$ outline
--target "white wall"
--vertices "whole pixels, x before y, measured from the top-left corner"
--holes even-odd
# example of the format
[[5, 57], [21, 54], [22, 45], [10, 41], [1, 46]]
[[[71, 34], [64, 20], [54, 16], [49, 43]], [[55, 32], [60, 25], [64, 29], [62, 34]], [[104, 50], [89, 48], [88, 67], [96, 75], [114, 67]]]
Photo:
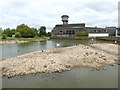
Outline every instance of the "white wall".
[[89, 37], [108, 37], [109, 35], [109, 33], [89, 33]]

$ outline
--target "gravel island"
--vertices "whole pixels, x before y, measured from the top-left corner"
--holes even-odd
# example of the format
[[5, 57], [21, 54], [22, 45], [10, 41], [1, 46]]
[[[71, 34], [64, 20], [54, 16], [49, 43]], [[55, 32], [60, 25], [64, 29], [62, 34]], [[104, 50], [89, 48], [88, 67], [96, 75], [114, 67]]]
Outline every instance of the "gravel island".
[[[118, 62], [118, 57], [115, 56], [117, 55], [112, 55], [103, 51], [98, 50], [98, 49], [83, 45], [79, 44], [81, 45], [65, 47], [51, 49], [40, 51], [33, 52], [18, 56], [17, 57], [9, 58], [5, 60], [0, 61], [0, 67], [2, 71], [2, 75], [8, 77], [8, 78], [11, 77], [19, 75], [25, 75], [29, 74], [44, 73], [48, 74], [53, 73], [60, 73], [72, 69], [70, 68], [79, 67], [83, 67], [94, 68], [98, 70], [98, 69], [103, 67], [105, 65], [109, 64], [113, 64], [117, 62]], [[107, 44], [97, 44], [97, 46], [95, 44], [94, 47], [102, 48], [111, 51], [116, 53], [114, 54], [118, 54], [116, 50], [118, 50], [118, 45], [114, 44], [109, 44], [105, 43]], [[111, 47], [113, 48], [110, 48]], [[99, 45], [99, 47], [98, 46]]]

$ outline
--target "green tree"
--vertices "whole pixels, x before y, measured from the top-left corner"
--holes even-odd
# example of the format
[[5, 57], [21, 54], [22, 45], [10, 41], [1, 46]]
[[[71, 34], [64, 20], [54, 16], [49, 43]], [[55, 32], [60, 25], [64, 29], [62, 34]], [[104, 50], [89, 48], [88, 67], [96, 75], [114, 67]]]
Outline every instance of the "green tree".
[[31, 29], [35, 32], [35, 35], [38, 35], [38, 30], [37, 29], [32, 27]]
[[41, 37], [42, 36], [46, 36], [46, 27], [45, 26], [41, 26], [39, 29], [39, 36]]
[[20, 32], [16, 32], [15, 35], [16, 38], [20, 38], [21, 36]]
[[7, 35], [6, 34], [2, 34], [2, 39], [7, 39]]
[[14, 35], [16, 31], [17, 30], [13, 29], [8, 28], [6, 29], [2, 32], [2, 34], [6, 34], [8, 38], [9, 37], [13, 37], [11, 36]]
[[47, 35], [49, 38], [51, 36], [51, 32], [48, 32]]
[[3, 31], [4, 30], [0, 29], [0, 37], [2, 35]]
[[28, 38], [33, 38], [35, 35], [35, 30], [32, 29], [28, 26], [24, 24], [20, 24], [22, 25], [18, 25], [16, 29], [19, 33], [20, 31], [21, 37]]

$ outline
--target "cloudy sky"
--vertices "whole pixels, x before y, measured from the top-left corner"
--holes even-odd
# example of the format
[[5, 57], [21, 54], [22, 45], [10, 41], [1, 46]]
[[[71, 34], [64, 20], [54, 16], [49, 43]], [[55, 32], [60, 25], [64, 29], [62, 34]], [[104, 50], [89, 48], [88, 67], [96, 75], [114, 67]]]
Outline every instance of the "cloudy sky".
[[96, 26], [100, 27], [113, 26], [119, 26], [117, 25], [118, 19], [118, 1], [120, 0], [0, 0], [0, 27], [5, 28], [9, 27], [10, 28], [16, 28], [17, 25], [24, 23], [32, 27], [34, 27], [38, 28], [41, 26], [45, 26], [47, 27], [47, 31], [50, 31], [55, 25], [56, 24], [62, 24], [61, 19], [61, 15], [65, 14], [69, 15], [69, 23], [86, 23], [86, 26]]

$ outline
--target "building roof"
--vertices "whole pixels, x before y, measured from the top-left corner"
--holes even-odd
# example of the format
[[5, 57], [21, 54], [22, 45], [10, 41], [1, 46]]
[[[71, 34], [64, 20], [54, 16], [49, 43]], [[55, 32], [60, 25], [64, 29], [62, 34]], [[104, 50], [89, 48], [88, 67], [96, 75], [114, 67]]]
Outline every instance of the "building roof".
[[69, 16], [67, 15], [62, 15], [61, 18], [64, 17], [68, 17], [69, 19]]
[[84, 25], [85, 27], [85, 23], [77, 23], [75, 24], [58, 24], [55, 26], [79, 26]]

